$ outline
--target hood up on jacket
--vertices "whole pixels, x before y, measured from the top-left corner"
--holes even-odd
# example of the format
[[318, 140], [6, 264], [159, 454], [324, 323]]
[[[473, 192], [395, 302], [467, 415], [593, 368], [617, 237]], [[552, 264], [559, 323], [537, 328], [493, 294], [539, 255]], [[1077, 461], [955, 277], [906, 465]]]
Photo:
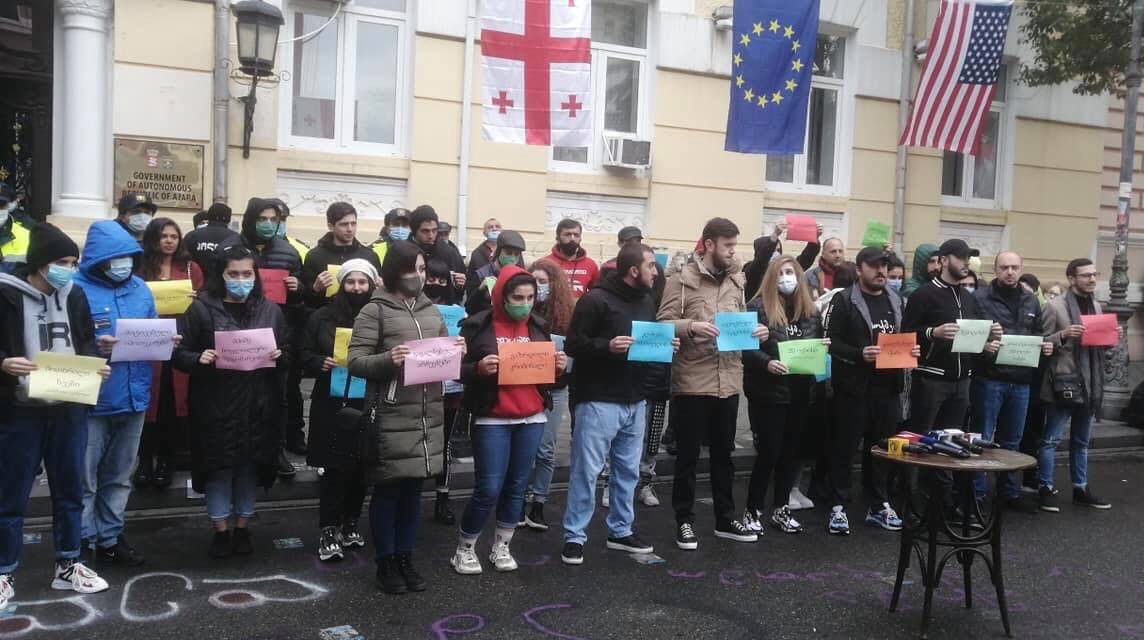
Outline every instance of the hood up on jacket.
[[251, 245], [268, 243], [270, 239], [265, 239], [258, 237], [256, 229], [259, 215], [264, 209], [272, 208], [279, 212], [280, 218], [282, 212], [278, 205], [274, 200], [259, 198], [249, 198], [241, 223], [241, 234], [246, 241]]
[[[520, 267], [515, 265], [509, 265], [501, 268], [491, 294], [493, 319], [498, 323], [518, 324], [508, 314], [504, 307], [505, 289], [508, 282], [515, 277], [524, 276], [534, 283], [531, 274]], [[527, 318], [519, 321], [521, 323], [526, 322]]]
[[78, 265], [81, 272], [93, 277], [102, 277], [102, 271], [101, 266], [111, 259], [123, 257], [129, 257], [141, 254], [143, 250], [135, 239], [115, 220], [105, 220], [94, 223], [89, 227], [82, 253], [82, 258]]
[[913, 260], [913, 269], [910, 277], [903, 283], [902, 292], [903, 295], [909, 295], [919, 287], [931, 279], [927, 272], [927, 265], [929, 260], [940, 248], [936, 245], [927, 243], [918, 245], [915, 250]]

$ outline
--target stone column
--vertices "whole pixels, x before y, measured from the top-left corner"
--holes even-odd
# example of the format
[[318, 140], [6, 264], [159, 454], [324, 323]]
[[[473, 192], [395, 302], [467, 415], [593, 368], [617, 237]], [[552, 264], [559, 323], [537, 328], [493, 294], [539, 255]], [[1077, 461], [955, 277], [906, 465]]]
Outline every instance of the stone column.
[[108, 216], [111, 208], [111, 165], [113, 154], [110, 135], [110, 101], [109, 88], [111, 48], [109, 42], [113, 0], [56, 0], [60, 18], [62, 42], [56, 68], [62, 77], [62, 93], [54, 97], [61, 112], [57, 161], [60, 167], [59, 196], [52, 213], [70, 217], [103, 218]]

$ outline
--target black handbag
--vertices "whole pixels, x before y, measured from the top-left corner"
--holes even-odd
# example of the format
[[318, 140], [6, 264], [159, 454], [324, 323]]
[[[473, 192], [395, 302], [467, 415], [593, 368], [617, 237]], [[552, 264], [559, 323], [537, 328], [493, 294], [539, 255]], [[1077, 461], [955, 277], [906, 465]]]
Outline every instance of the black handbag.
[[[352, 378], [347, 371], [346, 384], [341, 406], [335, 413], [335, 426], [330, 449], [338, 455], [343, 455], [350, 459], [369, 464], [376, 463], [378, 456], [376, 443], [379, 427], [377, 413], [377, 406], [380, 393], [375, 393], [371, 398], [368, 392], [363, 409], [359, 410], [349, 404], [349, 390]], [[380, 303], [376, 303], [378, 307], [378, 337], [375, 351], [380, 352], [383, 334], [381, 321], [383, 310]]]
[[1075, 374], [1053, 374], [1052, 384], [1055, 403], [1061, 406], [1084, 406], [1087, 401], [1087, 395], [1082, 378]]

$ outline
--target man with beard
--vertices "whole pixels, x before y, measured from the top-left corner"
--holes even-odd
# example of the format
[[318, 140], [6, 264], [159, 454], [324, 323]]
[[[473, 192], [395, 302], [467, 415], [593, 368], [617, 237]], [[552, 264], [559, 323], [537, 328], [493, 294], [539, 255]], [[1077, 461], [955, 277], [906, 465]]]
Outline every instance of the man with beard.
[[841, 239], [835, 237], [826, 239], [822, 246], [822, 254], [819, 259], [819, 264], [805, 271], [805, 280], [812, 290], [814, 297], [820, 296], [825, 292], [833, 289], [833, 271], [845, 261], [845, 245]]
[[424, 253], [426, 262], [435, 259], [445, 262], [449, 266], [452, 283], [452, 291], [440, 304], [456, 304], [460, 302], [467, 281], [463, 259], [457, 249], [447, 242], [439, 239], [439, 217], [431, 205], [421, 205], [414, 209], [408, 218], [412, 232], [411, 239], [418, 244]]
[[556, 244], [547, 258], [562, 268], [568, 277], [575, 298], [579, 298], [595, 285], [599, 277], [599, 267], [593, 259], [587, 256], [586, 251], [581, 247], [582, 227], [579, 222], [567, 218], [560, 221], [556, 228]]
[[915, 249], [913, 257], [913, 268], [911, 277], [904, 282], [901, 291], [903, 297], [907, 298], [921, 286], [939, 275], [941, 270], [940, 259], [937, 254], [938, 246], [931, 244], [920, 244]]

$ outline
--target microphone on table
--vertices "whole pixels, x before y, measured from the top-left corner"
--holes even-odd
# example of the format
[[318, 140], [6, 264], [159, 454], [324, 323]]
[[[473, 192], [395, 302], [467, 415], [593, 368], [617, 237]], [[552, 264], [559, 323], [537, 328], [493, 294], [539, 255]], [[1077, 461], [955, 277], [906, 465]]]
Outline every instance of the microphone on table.
[[921, 443], [928, 445], [936, 452], [962, 459], [970, 457], [970, 452], [957, 445], [947, 442], [942, 441], [936, 438], [930, 436], [922, 437]]
[[[918, 454], [932, 453], [933, 451], [932, 447], [922, 444], [909, 443], [902, 446], [901, 450], [904, 452]], [[884, 439], [878, 442], [878, 446], [883, 449], [888, 451], [890, 450], [889, 439]]]
[[1001, 445], [995, 442], [988, 440], [983, 439], [978, 436], [974, 435], [971, 439], [972, 444], [985, 448], [997, 449], [1001, 449], [1003, 447]]
[[951, 438], [952, 443], [960, 446], [974, 454], [981, 455], [984, 451], [983, 447], [973, 442], [969, 439], [965, 437], [956, 435]]

